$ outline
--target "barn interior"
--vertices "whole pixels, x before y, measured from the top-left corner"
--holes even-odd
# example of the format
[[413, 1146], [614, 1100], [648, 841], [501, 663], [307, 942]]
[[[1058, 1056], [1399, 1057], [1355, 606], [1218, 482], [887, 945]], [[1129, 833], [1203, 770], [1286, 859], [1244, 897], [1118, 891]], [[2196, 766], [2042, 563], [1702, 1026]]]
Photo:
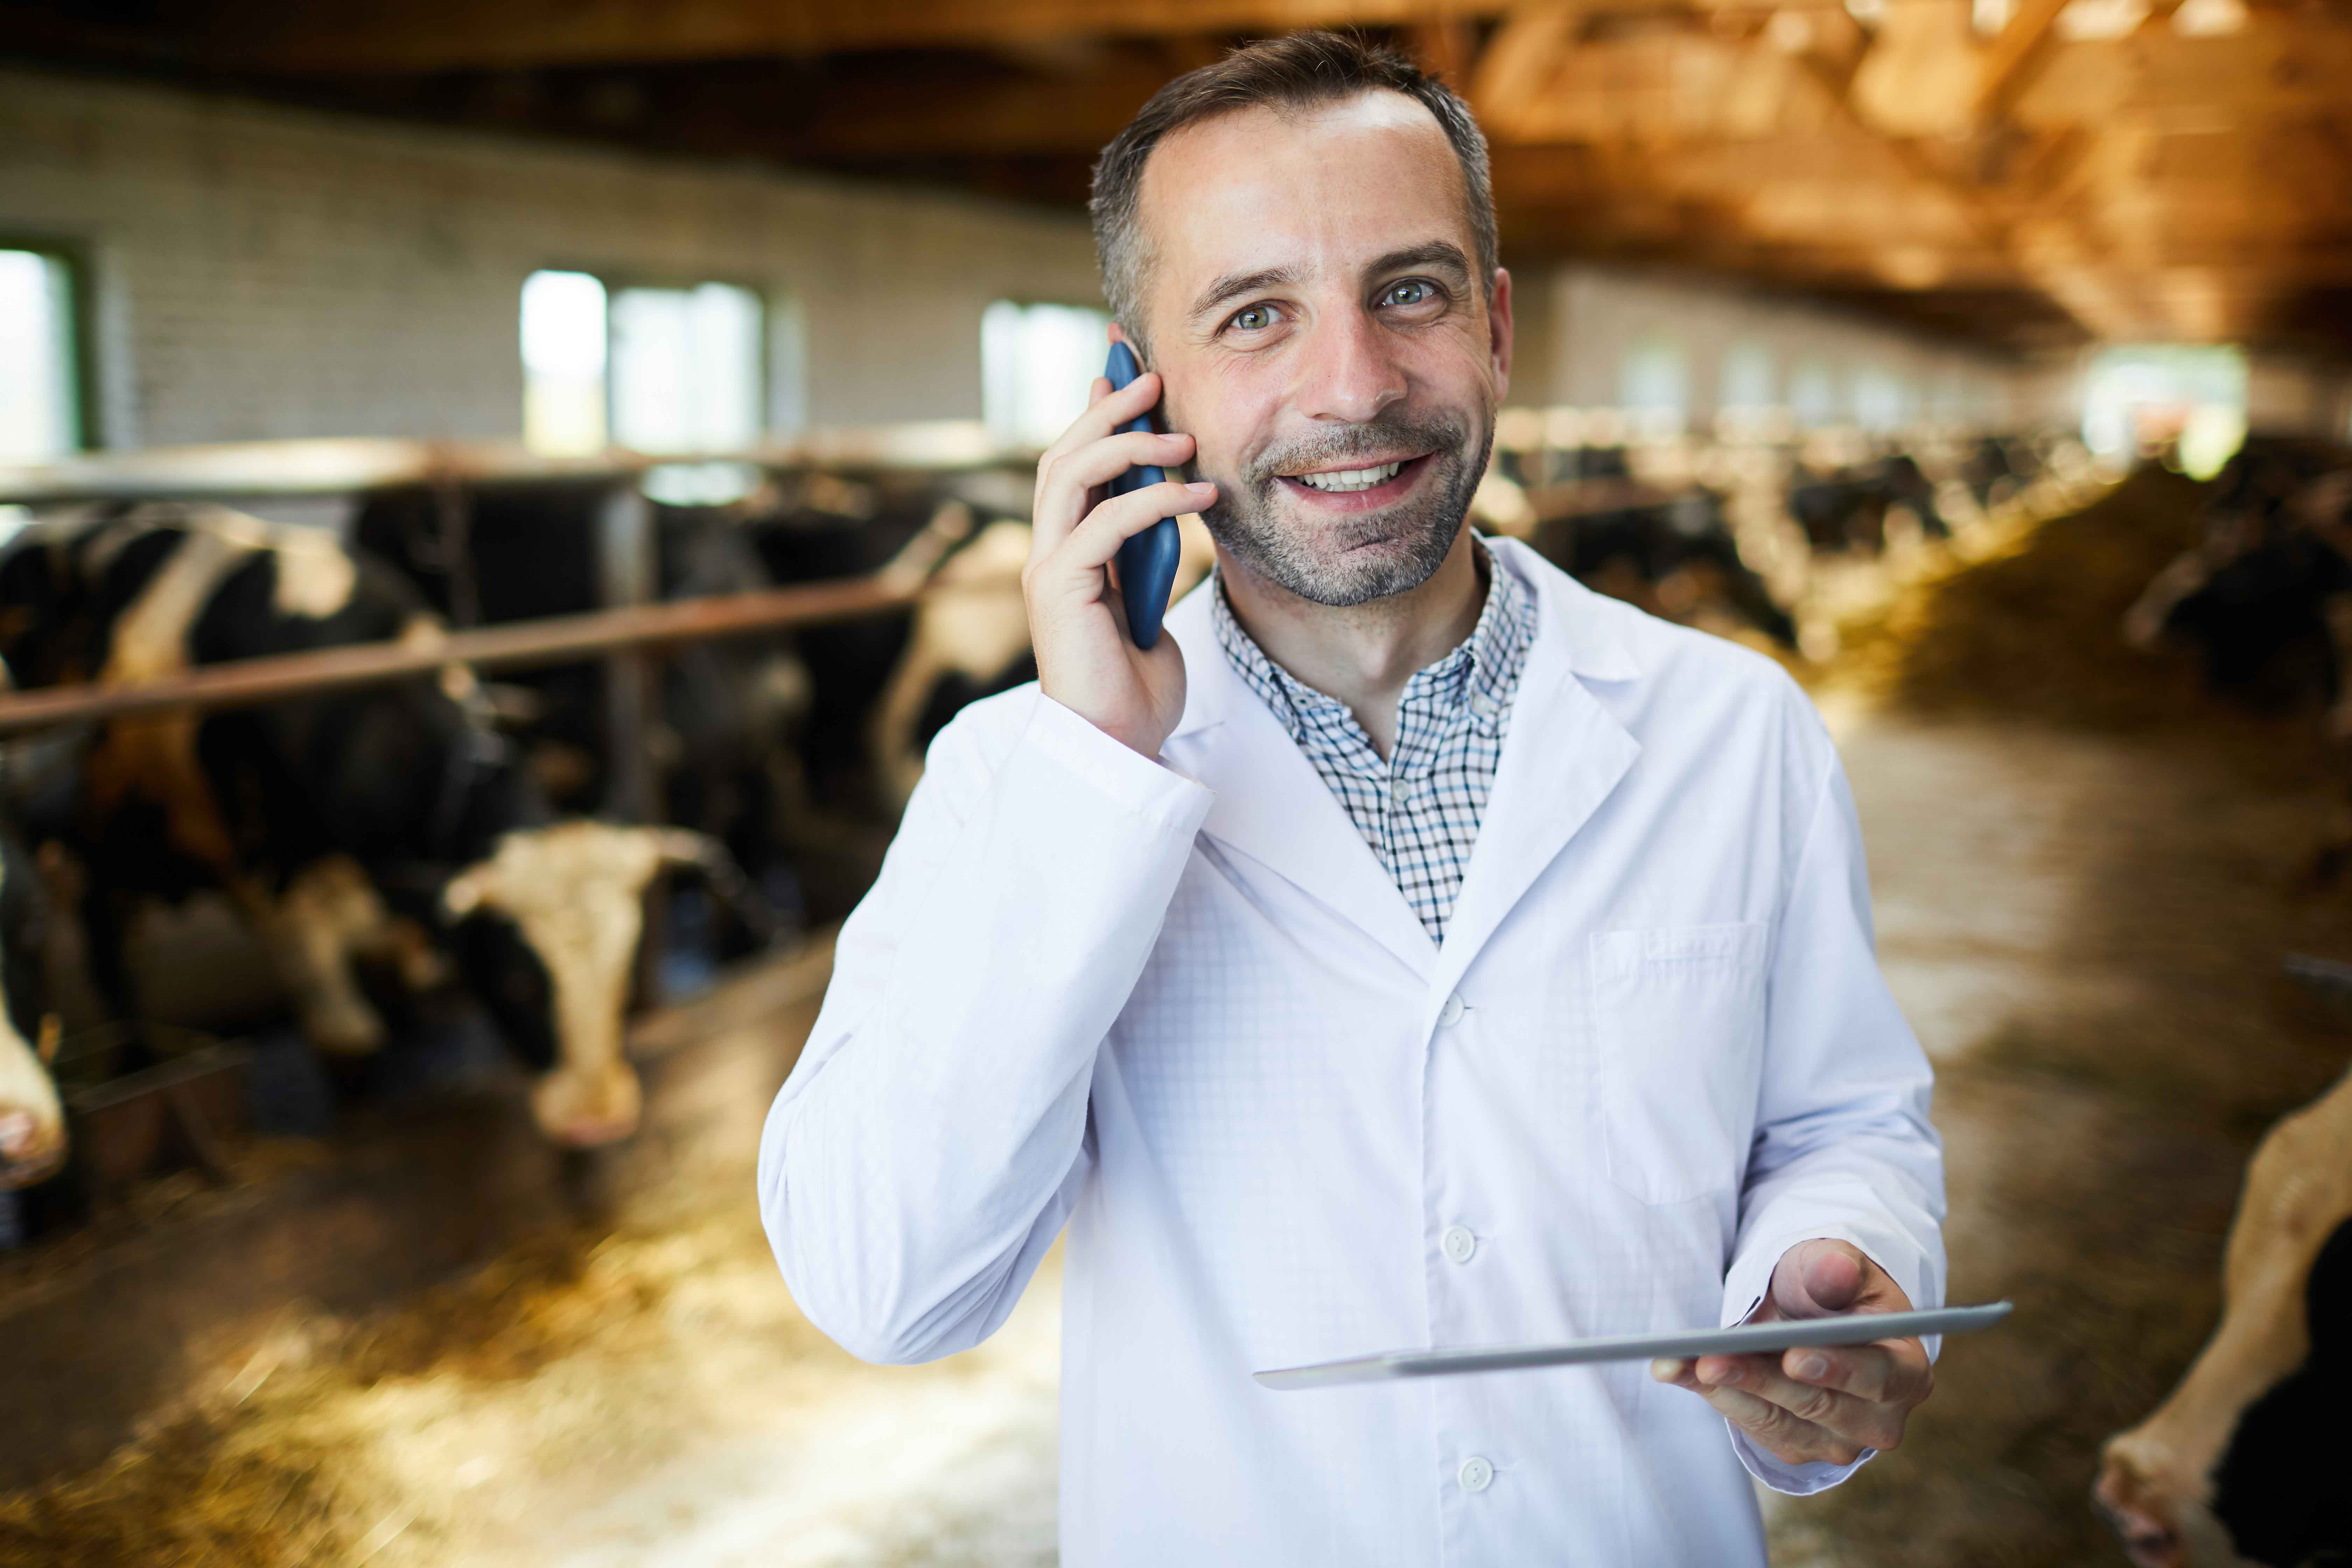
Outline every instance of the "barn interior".
[[[1843, 751], [1869, 845], [1881, 963], [1935, 1067], [1950, 1185], [1950, 1300], [2017, 1301], [2011, 1328], [1948, 1342], [1909, 1440], [1822, 1497], [1763, 1500], [1780, 1564], [2324, 1563], [2352, 1521], [2307, 1497], [2224, 1514], [2200, 1471], [2158, 1531], [2131, 1513], [2104, 1446], [2162, 1406], [2214, 1335], [2251, 1157], [2279, 1120], [2328, 1092], [2352, 1053], [2352, 7], [2319, 0], [0, 0], [0, 946], [28, 1090], [0, 1075], [0, 1562], [52, 1564], [1026, 1564], [1055, 1561], [1058, 1260], [988, 1344], [923, 1368], [866, 1367], [809, 1325], [779, 1279], [751, 1196], [761, 1120], [816, 1016], [838, 925], [873, 879], [933, 735], [966, 703], [1034, 676], [1020, 590], [1036, 455], [1082, 409], [1108, 322], [1084, 205], [1096, 153], [1160, 85], [1255, 37], [1345, 26], [1406, 53], [1465, 97], [1490, 139], [1504, 262], [1517, 280], [1517, 363], [1472, 516], [1605, 592], [1780, 659], [1811, 692]], [[425, 846], [260, 894], [238, 877], [151, 876], [155, 821], [110, 806], [202, 720], [355, 748], [339, 783], [442, 833], [488, 776], [513, 776], [572, 826], [556, 901], [629, 911], [593, 1091], [515, 1049], [490, 960], [438, 946], [418, 902]], [[42, 645], [65, 562], [169, 535], [193, 562], [179, 616], [136, 646]], [[447, 713], [458, 742], [371, 764], [343, 726], [399, 692]], [[259, 560], [326, 630], [270, 641], [205, 596]], [[2352, 1146], [2343, 1119], [2294, 1168], [2334, 1208], [2282, 1268], [2295, 1301], [2321, 1240], [2352, 1212]], [[331, 787], [303, 773], [230, 811], [219, 860]], [[520, 910], [515, 867], [467, 896]], [[1184, 583], [1207, 570], [1206, 534], [1188, 524]]]

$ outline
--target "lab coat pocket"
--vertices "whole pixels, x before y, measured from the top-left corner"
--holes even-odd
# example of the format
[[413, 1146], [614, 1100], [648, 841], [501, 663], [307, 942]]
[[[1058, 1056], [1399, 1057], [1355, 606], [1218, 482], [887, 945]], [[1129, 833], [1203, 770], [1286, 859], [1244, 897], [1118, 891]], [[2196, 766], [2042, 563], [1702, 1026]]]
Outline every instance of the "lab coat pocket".
[[1680, 1202], [1736, 1188], [1742, 1176], [1760, 1074], [1768, 924], [1757, 921], [1595, 932], [1591, 939], [1591, 994], [1608, 1170], [1614, 1183], [1650, 1204]]

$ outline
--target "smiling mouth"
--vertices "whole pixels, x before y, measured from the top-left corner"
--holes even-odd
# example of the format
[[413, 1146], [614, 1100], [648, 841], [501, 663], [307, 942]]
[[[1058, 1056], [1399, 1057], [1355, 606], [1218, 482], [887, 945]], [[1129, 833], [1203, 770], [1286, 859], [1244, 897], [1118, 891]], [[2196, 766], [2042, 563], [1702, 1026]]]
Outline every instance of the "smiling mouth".
[[1392, 487], [1402, 476], [1416, 474], [1430, 455], [1424, 454], [1353, 468], [1277, 476], [1286, 482], [1324, 495], [1350, 496]]
[[1362, 468], [1336, 470], [1294, 476], [1300, 483], [1328, 493], [1347, 492], [1370, 489], [1392, 478], [1403, 468], [1405, 460], [1401, 459]]

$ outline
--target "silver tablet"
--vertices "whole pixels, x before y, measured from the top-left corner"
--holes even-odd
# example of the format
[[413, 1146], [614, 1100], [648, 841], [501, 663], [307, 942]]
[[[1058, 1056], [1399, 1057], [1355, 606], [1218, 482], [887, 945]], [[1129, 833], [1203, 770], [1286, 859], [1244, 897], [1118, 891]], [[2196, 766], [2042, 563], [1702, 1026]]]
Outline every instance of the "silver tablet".
[[1863, 1314], [1740, 1325], [1726, 1329], [1601, 1337], [1559, 1344], [1393, 1352], [1305, 1366], [1254, 1373], [1256, 1382], [1269, 1389], [1288, 1390], [1398, 1379], [1626, 1361], [1774, 1352], [1805, 1346], [1858, 1345], [1890, 1339], [1964, 1332], [1991, 1327], [2011, 1312], [2010, 1301], [1885, 1314]]

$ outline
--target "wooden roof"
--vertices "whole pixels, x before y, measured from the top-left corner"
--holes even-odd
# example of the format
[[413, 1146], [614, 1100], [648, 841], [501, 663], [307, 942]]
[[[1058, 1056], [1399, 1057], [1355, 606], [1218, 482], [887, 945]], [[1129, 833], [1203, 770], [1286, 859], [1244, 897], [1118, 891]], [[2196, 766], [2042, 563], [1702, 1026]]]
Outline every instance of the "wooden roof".
[[1468, 94], [1496, 145], [1497, 202], [1510, 255], [1672, 262], [1807, 291], [1930, 329], [2022, 349], [2095, 340], [2235, 341], [2352, 354], [2352, 5], [2341, 0], [0, 0], [0, 32], [21, 56], [121, 68], [349, 110], [906, 179], [1074, 205], [1082, 200], [1093, 153], [1159, 84], [1243, 39], [1304, 26], [1359, 25], [1408, 48]]

